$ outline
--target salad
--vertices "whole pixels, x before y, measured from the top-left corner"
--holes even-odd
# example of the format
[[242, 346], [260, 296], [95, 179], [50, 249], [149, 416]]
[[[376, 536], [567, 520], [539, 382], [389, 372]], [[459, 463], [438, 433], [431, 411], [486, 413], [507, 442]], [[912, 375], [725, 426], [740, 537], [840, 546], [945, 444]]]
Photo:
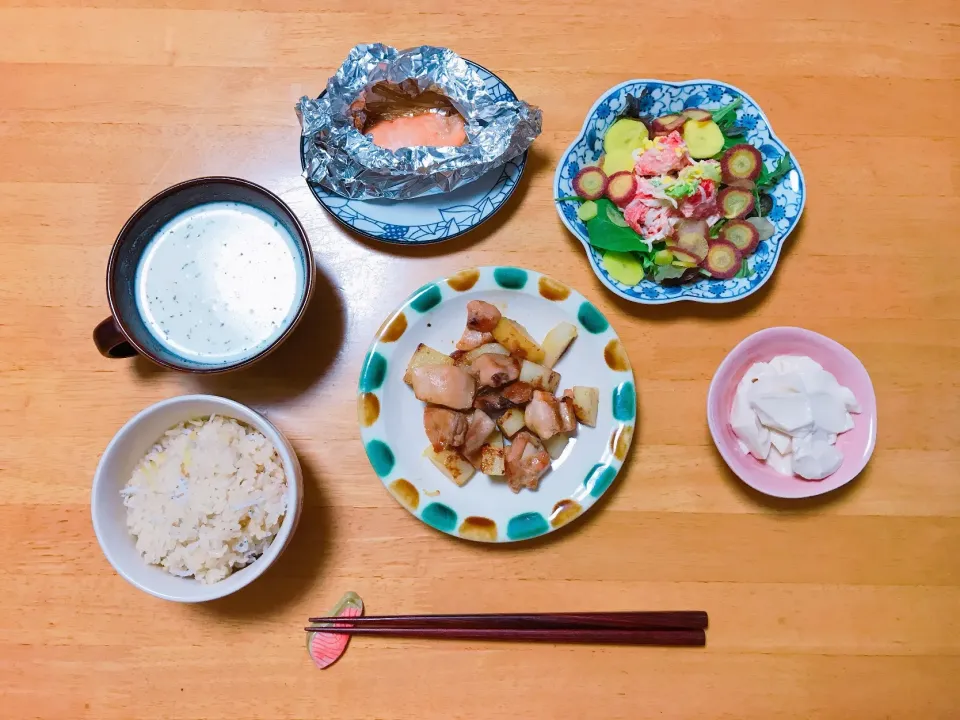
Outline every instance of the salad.
[[655, 118], [640, 114], [643, 92], [639, 97], [628, 94], [626, 108], [603, 135], [603, 153], [596, 165], [585, 166], [573, 179], [574, 196], [558, 198], [558, 202], [580, 202], [577, 215], [586, 225], [590, 244], [603, 253], [601, 263], [613, 279], [633, 287], [645, 278], [663, 285], [683, 284], [708, 278], [723, 279], [753, 275], [748, 259], [761, 242], [774, 235], [774, 224], [765, 217], [774, 204], [768, 194], [793, 167], [789, 152], [768, 169], [759, 150], [745, 140], [746, 129], [737, 125], [741, 97], [715, 111], [693, 108]]

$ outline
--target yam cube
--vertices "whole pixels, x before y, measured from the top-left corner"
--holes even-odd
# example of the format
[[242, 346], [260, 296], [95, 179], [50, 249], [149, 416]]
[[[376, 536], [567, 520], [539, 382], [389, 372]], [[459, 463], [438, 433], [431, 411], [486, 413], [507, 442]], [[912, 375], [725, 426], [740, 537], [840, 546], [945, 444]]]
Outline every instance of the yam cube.
[[595, 427], [597, 422], [599, 402], [599, 389], [591, 387], [576, 386], [572, 388], [575, 414], [580, 422], [591, 427]]
[[545, 338], [541, 346], [544, 352], [543, 366], [552, 369], [558, 361], [572, 341], [577, 337], [578, 331], [575, 325], [564, 321], [552, 329]]
[[558, 459], [563, 453], [570, 439], [566, 433], [559, 433], [554, 435], [543, 443], [545, 448], [552, 459]]
[[435, 451], [431, 445], [424, 450], [423, 455], [429, 459], [445, 476], [459, 486], [463, 486], [475, 475], [475, 468], [456, 451], [448, 449]]
[[505, 472], [505, 459], [504, 461], [503, 436], [499, 430], [494, 430], [487, 439], [480, 452], [480, 472], [490, 476], [502, 476]]
[[560, 375], [548, 368], [525, 359], [521, 366], [519, 380], [529, 384], [536, 389], [544, 390], [552, 393], [556, 391], [560, 382]]
[[528, 359], [533, 362], [542, 363], [544, 358], [544, 352], [540, 345], [532, 338], [524, 327], [506, 317], [502, 317], [493, 331], [494, 338], [503, 346], [509, 350], [511, 354], [523, 359]]
[[519, 408], [514, 407], [509, 409], [502, 415], [498, 421], [499, 427], [507, 437], [512, 437], [518, 432], [525, 427], [524, 411]]

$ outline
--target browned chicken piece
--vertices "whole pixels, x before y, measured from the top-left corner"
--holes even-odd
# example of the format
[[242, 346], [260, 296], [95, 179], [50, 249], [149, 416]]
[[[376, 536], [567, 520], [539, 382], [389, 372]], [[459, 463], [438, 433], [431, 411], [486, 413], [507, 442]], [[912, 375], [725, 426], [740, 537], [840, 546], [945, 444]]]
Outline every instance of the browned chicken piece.
[[487, 439], [496, 427], [495, 422], [481, 410], [474, 410], [469, 420], [469, 425], [463, 445], [462, 450], [463, 455], [469, 460], [477, 455]]
[[530, 403], [525, 407], [524, 419], [525, 425], [544, 441], [561, 432], [561, 424], [558, 401], [553, 394], [540, 390], [536, 390]]
[[501, 317], [501, 313], [496, 307], [489, 303], [479, 300], [473, 300], [467, 303], [467, 329], [487, 333], [491, 333], [500, 321]]
[[533, 389], [530, 384], [522, 381], [518, 381], [510, 384], [503, 388], [501, 393], [512, 405], [517, 406], [523, 405], [529, 402], [532, 398]]
[[467, 414], [442, 407], [427, 405], [424, 410], [424, 426], [427, 436], [435, 451], [439, 452], [448, 448], [457, 448], [462, 446], [467, 436], [469, 424]]
[[472, 407], [476, 390], [476, 384], [474, 378], [460, 367], [440, 364], [426, 364], [412, 370], [411, 383], [416, 397], [421, 401], [460, 410]]
[[485, 344], [494, 342], [494, 337], [491, 333], [472, 330], [468, 328], [464, 332], [461, 338], [456, 344], [457, 351], [467, 351], [472, 350]]
[[483, 389], [477, 395], [474, 402], [474, 407], [481, 410], [490, 415], [496, 415], [503, 412], [512, 407], [521, 406], [531, 401], [533, 390], [531, 385], [522, 381], [517, 381], [503, 387], [495, 389]]
[[476, 396], [473, 405], [474, 408], [481, 410], [489, 415], [497, 415], [514, 406], [512, 402], [504, 395], [502, 390], [498, 389], [490, 389], [479, 392]]
[[558, 400], [560, 423], [562, 432], [573, 432], [577, 427], [577, 421], [574, 406], [574, 402], [572, 398], [565, 395]]
[[551, 461], [550, 457], [537, 438], [526, 431], [520, 431], [514, 438], [505, 455], [505, 474], [508, 485], [513, 492], [517, 493], [524, 488], [534, 490], [538, 489], [540, 477], [549, 469]]
[[512, 356], [488, 353], [475, 358], [468, 371], [477, 379], [481, 387], [499, 388], [518, 379], [520, 371], [520, 362]]

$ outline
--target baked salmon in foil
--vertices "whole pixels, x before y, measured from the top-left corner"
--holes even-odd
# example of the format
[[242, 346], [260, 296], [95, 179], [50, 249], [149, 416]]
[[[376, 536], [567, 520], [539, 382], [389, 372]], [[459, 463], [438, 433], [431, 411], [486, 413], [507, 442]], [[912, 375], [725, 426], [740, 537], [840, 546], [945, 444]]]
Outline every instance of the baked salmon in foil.
[[302, 97], [296, 108], [302, 130], [301, 139], [305, 179], [339, 195], [355, 199], [383, 198], [400, 200], [453, 191], [524, 153], [541, 131], [542, 117], [540, 109], [523, 101], [499, 99], [489, 92], [476, 69], [449, 49], [426, 46], [401, 51], [381, 44], [364, 44], [354, 47], [335, 75], [328, 80], [325, 92], [315, 99]]

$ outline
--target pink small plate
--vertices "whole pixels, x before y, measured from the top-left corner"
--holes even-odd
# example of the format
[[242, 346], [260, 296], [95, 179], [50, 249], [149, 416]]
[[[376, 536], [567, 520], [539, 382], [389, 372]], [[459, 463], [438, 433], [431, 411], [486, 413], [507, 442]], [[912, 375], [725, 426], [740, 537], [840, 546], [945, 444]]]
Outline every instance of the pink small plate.
[[[765, 494], [782, 498], [798, 498], [811, 497], [832, 491], [850, 482], [863, 470], [870, 458], [876, 443], [877, 421], [876, 396], [868, 373], [856, 356], [842, 345], [818, 333], [795, 327], [776, 327], [766, 329], [749, 336], [736, 346], [721, 363], [710, 385], [707, 402], [708, 422], [713, 439], [722, 457], [734, 473], [748, 485]], [[785, 476], [753, 457], [742, 453], [728, 421], [737, 385], [751, 364], [785, 354], [809, 356], [836, 377], [839, 383], [850, 388], [861, 406], [862, 413], [853, 415], [854, 428], [838, 437], [837, 446], [844, 456], [843, 464], [835, 473], [820, 481], [810, 481], [794, 476]]]

